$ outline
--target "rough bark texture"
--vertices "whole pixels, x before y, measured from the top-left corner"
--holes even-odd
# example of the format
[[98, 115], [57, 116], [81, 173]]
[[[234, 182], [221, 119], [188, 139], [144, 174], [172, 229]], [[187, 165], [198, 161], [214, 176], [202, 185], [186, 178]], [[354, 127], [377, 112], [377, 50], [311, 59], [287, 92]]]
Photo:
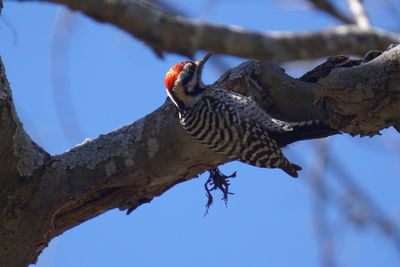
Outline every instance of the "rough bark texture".
[[397, 46], [374, 59], [364, 64], [350, 68], [336, 68], [329, 75], [318, 82], [315, 92], [320, 113], [333, 128], [339, 129], [352, 135], [371, 136], [379, 133], [380, 130], [391, 126], [399, 125], [400, 103], [400, 46]]
[[[0, 147], [1, 151], [0, 188], [0, 256], [0, 266], [24, 266], [34, 261], [42, 249], [54, 237], [82, 222], [113, 208], [134, 208], [161, 194], [176, 184], [194, 177], [205, 170], [213, 168], [227, 161], [193, 141], [182, 129], [178, 122], [174, 106], [168, 101], [153, 113], [132, 124], [79, 145], [62, 154], [51, 156], [30, 140], [24, 131], [13, 107], [11, 93], [4, 72], [4, 68], [1, 64], [0, 112]], [[266, 110], [277, 117], [293, 121], [318, 118], [319, 111], [334, 126], [353, 134], [372, 134], [399, 121], [398, 103], [400, 47], [396, 47], [365, 64], [360, 61], [345, 60], [341, 57], [330, 60], [299, 80], [286, 75], [280, 67], [270, 62], [248, 61], [224, 74], [216, 83], [220, 86], [240, 93], [253, 95]], [[257, 82], [259, 90], [249, 90], [248, 77]], [[315, 92], [319, 110], [313, 107]]]
[[42, 228], [46, 228], [42, 221], [47, 214], [46, 207], [38, 205], [39, 204], [34, 198], [36, 197], [41, 198], [36, 193], [43, 173], [44, 165], [49, 156], [46, 152], [34, 143], [24, 131], [21, 123], [18, 118], [12, 101], [12, 97], [8, 82], [5, 75], [3, 64], [0, 61], [0, 179], [0, 266], [24, 266], [35, 258], [40, 251], [38, 247], [42, 237], [38, 234]]
[[[33, 262], [52, 238], [85, 221], [113, 208], [133, 209], [161, 194], [176, 184], [192, 178], [200, 173], [224, 163], [226, 159], [199, 145], [186, 134], [179, 124], [174, 106], [168, 101], [155, 111], [137, 122], [79, 145], [61, 155], [50, 155], [31, 140], [24, 130], [13, 105], [11, 92], [5, 74], [4, 65], [0, 65], [0, 266], [21, 267]], [[285, 74], [279, 66], [265, 61], [248, 61], [224, 74], [216, 83], [221, 87], [255, 97], [262, 107], [277, 118], [293, 121], [316, 119], [322, 116], [332, 127], [354, 135], [372, 135], [389, 126], [398, 126], [399, 119], [400, 46], [363, 60], [352, 60], [345, 57], [334, 57], [300, 79], [295, 79]], [[81, 11], [99, 21], [112, 23], [148, 43], [157, 52], [169, 51], [190, 55], [199, 49], [241, 56], [282, 61], [317, 57], [339, 53], [361, 54], [371, 49], [385, 49], [389, 43], [400, 41], [399, 35], [373, 29], [367, 30], [346, 26], [319, 33], [277, 35], [256, 33], [236, 28], [206, 24], [165, 13], [148, 5], [144, 1], [124, 0], [48, 0]], [[303, 139], [325, 136], [334, 132], [299, 137]]]
[[146, 42], [159, 56], [164, 52], [173, 52], [192, 57], [197, 50], [204, 50], [213, 52], [263, 60], [270, 60], [277, 62], [315, 58], [340, 54], [364, 55], [368, 50], [379, 49], [384, 50], [392, 43], [400, 43], [400, 35], [377, 29], [363, 30], [354, 25], [348, 25], [317, 32], [289, 33], [259, 33], [234, 26], [210, 24], [164, 12], [145, 1], [131, 0], [42, 0], [40, 1], [62, 4], [73, 10], [77, 10], [100, 22], [110, 23], [130, 33], [137, 38]]

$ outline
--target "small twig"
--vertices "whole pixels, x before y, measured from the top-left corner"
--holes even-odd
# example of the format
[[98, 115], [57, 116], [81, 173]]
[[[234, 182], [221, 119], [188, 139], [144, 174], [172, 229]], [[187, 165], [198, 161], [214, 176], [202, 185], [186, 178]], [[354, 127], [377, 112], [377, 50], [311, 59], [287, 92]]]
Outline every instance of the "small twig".
[[[333, 261], [328, 260], [331, 255], [323, 253], [333, 253], [333, 246], [332, 237], [325, 217], [325, 207], [327, 203], [331, 203], [337, 208], [342, 211], [347, 219], [356, 226], [373, 225], [391, 241], [399, 251], [400, 247], [400, 232], [398, 227], [394, 221], [390, 218], [385, 213], [377, 204], [373, 198], [358, 185], [355, 178], [348, 172], [346, 168], [333, 154], [329, 155], [329, 161], [326, 152], [323, 144], [318, 143], [319, 159], [316, 160], [313, 168], [310, 173], [311, 185], [315, 194], [315, 210], [317, 226], [317, 230], [320, 235], [321, 242], [326, 243], [326, 247], [320, 247], [328, 251], [321, 251], [322, 253], [325, 266], [332, 266]], [[341, 197], [338, 198], [336, 193], [332, 186], [328, 186], [320, 177], [326, 163], [334, 175], [336, 181], [345, 189], [346, 193], [345, 198]]]
[[309, 0], [309, 1], [315, 8], [320, 10], [324, 12], [338, 20], [346, 24], [355, 24], [355, 21], [343, 14], [333, 5], [327, 0]]
[[[5, 27], [6, 28], [11, 32], [12, 36], [12, 45], [16, 45], [18, 42], [18, 35], [16, 30], [13, 25], [7, 18], [5, 15], [1, 15], [0, 20], [1, 21], [2, 21]], [[1, 26], [0, 30], [2, 28]], [[0, 3], [1, 5], [1, 0]], [[1, 12], [1, 7], [0, 10]]]
[[[357, 201], [355, 204], [359, 206], [363, 213], [357, 215], [358, 218], [363, 217], [362, 219], [366, 225], [366, 223], [370, 223], [376, 226], [378, 230], [384, 234], [388, 239], [392, 241], [398, 250], [400, 250], [400, 233], [399, 229], [394, 221], [389, 218], [385, 213], [369, 195], [356, 183], [356, 179], [350, 175], [342, 163], [335, 157], [331, 157], [330, 160], [331, 169], [336, 173], [335, 177], [348, 191], [352, 193], [353, 199]], [[354, 218], [354, 216], [350, 216], [350, 218]], [[356, 225], [359, 221], [355, 221]]]
[[360, 0], [347, 0], [350, 10], [352, 13], [355, 20], [357, 26], [358, 26], [362, 29], [367, 30], [371, 29], [371, 24], [368, 17], [366, 12]]
[[233, 178], [236, 177], [236, 172], [228, 176], [227, 176], [220, 172], [221, 171], [217, 168], [211, 170], [209, 170], [210, 174], [210, 175], [208, 179], [204, 185], [206, 192], [206, 193], [208, 200], [206, 206], [206, 210], [205, 215], [207, 215], [208, 211], [211, 206], [213, 202], [213, 197], [211, 193], [211, 191], [217, 190], [217, 189], [221, 191], [223, 193], [223, 197], [222, 199], [225, 203], [225, 205], [227, 205], [228, 199], [228, 195], [234, 193], [229, 192], [229, 178]]
[[50, 63], [51, 87], [53, 99], [55, 106], [56, 116], [63, 134], [65, 138], [69, 143], [74, 144], [81, 140], [84, 135], [82, 128], [79, 122], [79, 118], [73, 104], [70, 89], [68, 86], [68, 51], [70, 44], [70, 36], [74, 29], [74, 24], [76, 21], [76, 14], [68, 8], [60, 7], [54, 21], [51, 35], [50, 54]]
[[333, 230], [328, 218], [328, 202], [329, 200], [327, 186], [323, 178], [324, 178], [329, 160], [328, 147], [327, 139], [315, 140], [315, 144], [317, 151], [316, 157], [315, 159], [309, 175], [310, 179], [310, 184], [313, 190], [314, 196], [313, 200], [314, 210], [313, 208], [314, 214], [315, 230], [317, 234], [317, 239], [319, 243], [319, 247], [321, 259], [321, 266], [330, 267], [336, 266], [335, 255], [335, 246]]

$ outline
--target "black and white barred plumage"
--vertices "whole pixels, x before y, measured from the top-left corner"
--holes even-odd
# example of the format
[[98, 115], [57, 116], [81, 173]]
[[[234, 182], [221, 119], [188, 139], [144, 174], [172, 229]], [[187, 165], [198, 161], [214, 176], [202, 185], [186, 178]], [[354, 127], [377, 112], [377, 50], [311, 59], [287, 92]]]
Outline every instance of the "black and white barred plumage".
[[178, 109], [181, 124], [190, 135], [197, 141], [216, 152], [223, 155], [232, 160], [237, 160], [255, 166], [267, 168], [279, 168], [294, 177], [298, 176], [297, 172], [301, 167], [288, 161], [271, 135], [284, 134], [293, 130], [293, 127], [301, 127], [308, 122], [291, 123], [278, 120], [271, 117], [252, 99], [224, 89], [204, 85], [201, 80], [201, 73], [203, 65], [211, 55], [209, 54], [197, 62], [186, 61], [173, 66], [166, 75], [165, 82], [168, 95]]
[[[194, 105], [179, 112], [181, 124], [192, 137], [209, 148], [233, 160], [238, 160], [248, 164], [260, 167], [281, 168], [292, 176], [296, 177], [299, 166], [289, 163], [282, 153], [274, 140], [269, 137], [268, 133], [269, 131], [268, 126], [281, 132], [281, 129], [274, 123], [261, 113], [259, 113], [260, 108], [253, 106], [254, 101], [239, 95], [232, 93], [227, 94], [225, 89], [214, 89], [212, 97], [208, 95], [209, 91]], [[283, 126], [291, 129], [287, 124]]]

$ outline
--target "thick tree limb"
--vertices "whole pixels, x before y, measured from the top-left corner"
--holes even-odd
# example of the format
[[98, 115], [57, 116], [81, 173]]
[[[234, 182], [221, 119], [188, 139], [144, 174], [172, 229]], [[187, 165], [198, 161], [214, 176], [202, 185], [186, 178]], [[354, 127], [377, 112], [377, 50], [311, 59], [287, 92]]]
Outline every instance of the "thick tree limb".
[[[151, 114], [132, 124], [93, 140], [88, 141], [60, 155], [50, 156], [33, 143], [26, 134], [16, 116], [3, 67], [1, 67], [1, 121], [0, 144], [3, 144], [0, 162], [2, 167], [0, 178], [0, 232], [1, 236], [0, 249], [0, 266], [24, 266], [34, 261], [42, 249], [52, 238], [73, 227], [108, 210], [115, 208], [125, 209], [134, 208], [161, 194], [177, 183], [187, 180], [206, 170], [214, 168], [227, 160], [198, 144], [186, 134], [178, 122], [175, 106], [168, 102]], [[312, 85], [292, 78], [283, 73], [281, 68], [271, 63], [250, 61], [229, 72], [218, 81], [219, 86], [246, 93], [246, 79], [250, 76], [264, 88], [269, 88], [267, 94], [280, 100], [295, 96], [296, 101], [285, 107], [284, 103], [280, 104], [266, 103], [276, 113], [281, 112], [284, 117], [295, 119], [307, 118], [317, 118], [312, 106]]]
[[31, 176], [41, 168], [48, 155], [43, 149], [35, 144], [25, 132], [21, 123], [17, 115], [13, 104], [11, 91], [4, 71], [4, 67], [0, 59], [0, 141], [0, 160], [1, 164], [0, 173], [0, 177], [15, 176], [26, 177]]
[[[31, 202], [36, 190], [42, 174], [44, 164], [50, 156], [41, 148], [33, 142], [23, 129], [22, 125], [18, 118], [12, 101], [12, 97], [8, 82], [5, 75], [5, 71], [0, 57], [0, 241], [0, 266], [22, 266], [37, 256], [38, 252], [36, 250], [38, 238], [42, 238], [35, 233], [41, 226], [36, 224], [32, 224], [32, 218], [46, 211], [38, 210], [36, 205]], [[19, 258], [9, 258], [9, 256], [22, 256], [23, 262], [19, 262]], [[24, 242], [26, 242], [34, 246], [25, 245]]]
[[[59, 155], [50, 155], [32, 141], [25, 132], [16, 114], [3, 65], [0, 64], [0, 266], [19, 267], [34, 262], [42, 249], [52, 238], [85, 221], [113, 208], [133, 209], [161, 194], [176, 184], [194, 177], [198, 174], [228, 161], [196, 143], [182, 129], [177, 120], [176, 111], [172, 104], [167, 102], [151, 114], [132, 124], [79, 145], [69, 151]], [[291, 121], [315, 119], [321, 116], [333, 127], [355, 135], [372, 135], [387, 127], [399, 125], [400, 48], [396, 47], [364, 64], [360, 61], [333, 61], [299, 80], [289, 76], [277, 65], [262, 61], [248, 61], [229, 71], [217, 81], [216, 85], [247, 95], [255, 97], [262, 107], [275, 117]], [[160, 54], [166, 51], [192, 56], [198, 49], [246, 57], [284, 61], [313, 58], [340, 53], [346, 53], [359, 55], [373, 49], [384, 49], [391, 43], [400, 42], [399, 35], [374, 29], [365, 30], [350, 25], [316, 33], [286, 34], [260, 34], [233, 27], [208, 24], [165, 13], [150, 6], [145, 1], [125, 0], [46, 0], [55, 3], [63, 4], [74, 10], [78, 10], [99, 21], [112, 23], [147, 43]], [[297, 138], [304, 139], [325, 136], [334, 132], [327, 132]]]
[[[25, 266], [34, 261], [44, 246], [55, 236], [86, 220], [113, 208], [135, 207], [162, 193], [175, 184], [195, 176], [202, 171], [212, 168], [226, 161], [196, 143], [185, 133], [177, 122], [175, 107], [168, 102], [158, 110], [136, 123], [82, 144], [67, 152], [60, 155], [50, 156], [29, 139], [16, 115], [7, 81], [5, 75], [3, 65], [0, 65], [1, 82], [0, 93], [0, 237], [0, 266]], [[202, 163], [202, 158], [208, 159]]]
[[352, 135], [361, 135], [361, 136], [378, 134], [380, 130], [392, 126], [400, 125], [400, 46], [397, 46], [368, 62], [364, 64], [350, 68], [337, 68], [326, 77], [319, 81], [315, 90], [316, 98], [321, 114], [329, 123], [333, 128], [339, 129]]
[[[168, 101], [153, 113], [132, 124], [79, 145], [64, 154], [50, 156], [28, 138], [16, 116], [8, 84], [1, 64], [0, 123], [1, 165], [0, 186], [0, 266], [25, 266], [34, 260], [46, 244], [54, 237], [86, 220], [113, 208], [132, 209], [161, 194], [176, 184], [189, 179], [204, 171], [228, 161], [196, 143], [179, 125], [174, 106]], [[400, 48], [396, 47], [367, 63], [344, 63], [340, 60], [333, 64], [327, 64], [328, 71], [314, 71], [302, 81], [289, 76], [278, 66], [272, 63], [251, 60], [225, 73], [215, 84], [246, 95], [251, 95], [270, 113], [279, 118], [293, 121], [319, 118], [318, 112], [322, 111], [325, 119], [333, 125], [353, 134], [373, 133], [399, 121], [398, 105]], [[314, 108], [315, 92], [320, 111]], [[346, 120], [338, 120], [339, 116], [351, 117]], [[334, 70], [335, 64], [343, 67]]]
[[291, 33], [257, 33], [238, 27], [217, 25], [173, 15], [155, 8], [145, 1], [130, 0], [41, 0], [65, 5], [73, 10], [80, 11], [97, 21], [110, 23], [128, 32], [147, 43], [160, 55], [164, 52], [173, 52], [192, 57], [197, 50], [204, 50], [218, 53], [278, 62], [309, 59], [340, 54], [364, 55], [367, 51], [377, 49], [384, 50], [392, 43], [400, 43], [400, 35], [377, 29], [363, 30], [356, 26], [344, 26], [317, 32]]

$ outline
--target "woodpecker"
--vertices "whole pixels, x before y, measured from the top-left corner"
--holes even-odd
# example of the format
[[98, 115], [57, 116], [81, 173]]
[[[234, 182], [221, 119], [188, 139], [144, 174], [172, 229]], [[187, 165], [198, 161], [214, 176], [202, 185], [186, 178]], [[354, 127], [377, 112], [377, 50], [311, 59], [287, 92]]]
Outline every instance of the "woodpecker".
[[275, 119], [265, 112], [253, 99], [228, 90], [203, 83], [201, 77], [203, 66], [211, 56], [210, 52], [197, 62], [185, 61], [179, 63], [170, 68], [165, 77], [165, 85], [168, 96], [177, 108], [181, 125], [194, 139], [214, 151], [232, 160], [237, 160], [254, 166], [266, 168], [279, 168], [293, 177], [298, 177], [297, 171], [301, 170], [301, 167], [288, 161], [280, 149], [280, 147], [288, 142], [283, 140], [284, 144], [278, 144], [272, 136], [286, 135], [295, 128], [309, 125], [309, 121], [291, 123]]

